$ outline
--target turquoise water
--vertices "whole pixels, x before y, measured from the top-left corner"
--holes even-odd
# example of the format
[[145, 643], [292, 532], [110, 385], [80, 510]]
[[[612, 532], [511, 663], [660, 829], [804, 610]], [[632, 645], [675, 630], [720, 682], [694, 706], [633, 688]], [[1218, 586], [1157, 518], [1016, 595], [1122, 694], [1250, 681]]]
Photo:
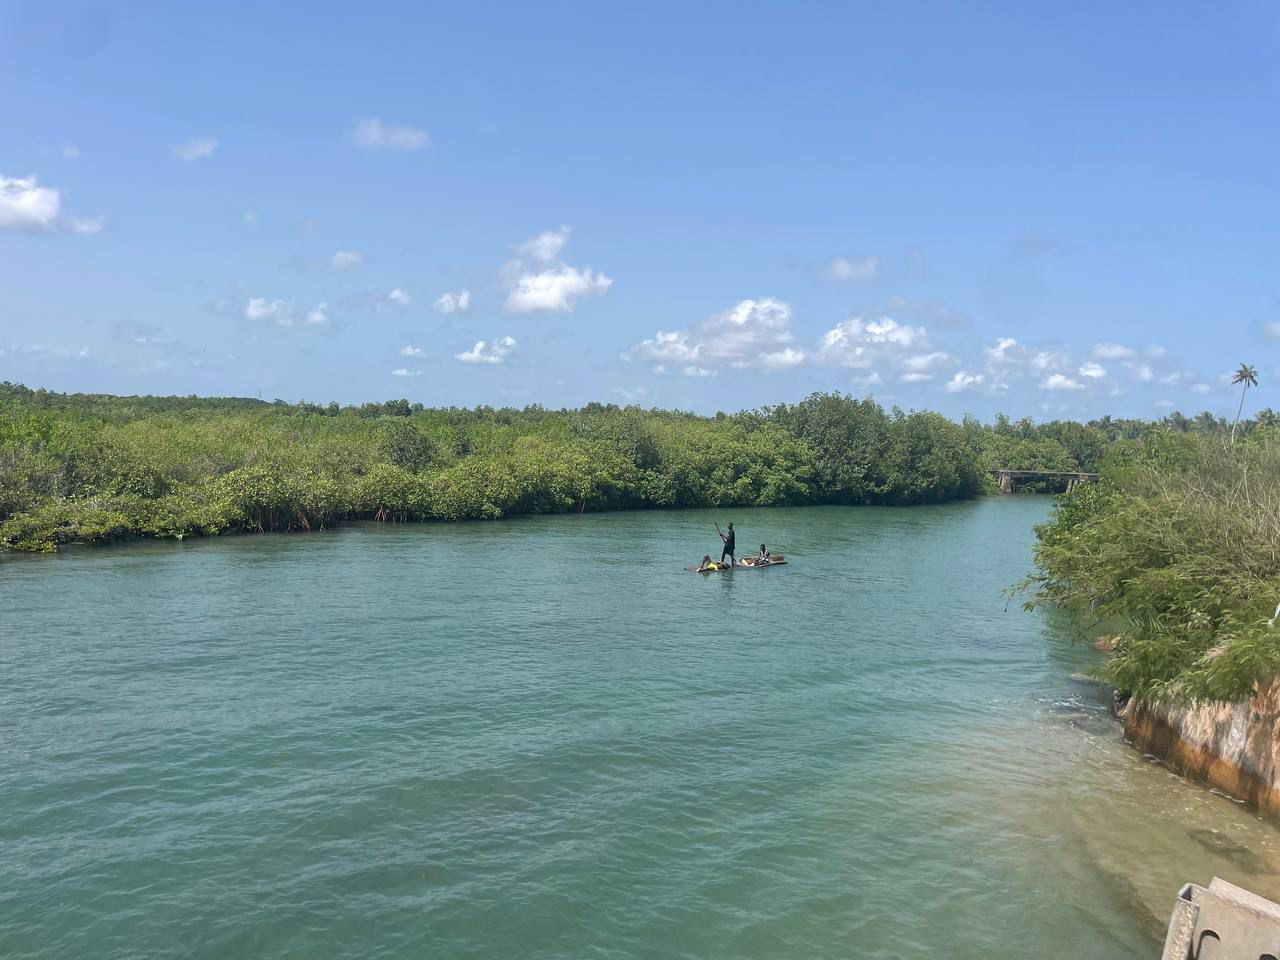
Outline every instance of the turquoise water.
[[[0, 560], [0, 955], [7, 957], [358, 957], [1021, 958], [1071, 945], [1077, 958], [1157, 956], [1159, 932], [1180, 883], [1221, 875], [1276, 897], [1276, 833], [1233, 803], [1175, 778], [1124, 746], [1095, 689], [1070, 677], [1093, 661], [1041, 614], [1006, 606], [1001, 590], [1029, 570], [1032, 526], [1047, 515], [1049, 501], [1030, 497], [901, 510], [824, 508], [725, 513], [640, 513], [399, 527], [360, 525], [329, 532], [89, 549]], [[764, 540], [793, 559], [788, 567], [699, 577], [681, 570], [717, 544], [712, 520], [735, 519], [743, 547]]]

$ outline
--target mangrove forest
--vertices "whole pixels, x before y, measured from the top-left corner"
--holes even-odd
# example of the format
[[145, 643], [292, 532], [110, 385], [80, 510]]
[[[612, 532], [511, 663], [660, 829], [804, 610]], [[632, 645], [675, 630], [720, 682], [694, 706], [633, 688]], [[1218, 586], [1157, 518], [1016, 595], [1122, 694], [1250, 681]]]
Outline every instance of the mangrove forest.
[[[402, 399], [354, 406], [232, 398], [148, 397], [60, 394], [0, 383], [0, 549], [47, 551], [64, 542], [98, 542], [139, 536], [177, 538], [239, 532], [314, 530], [351, 518], [394, 522], [501, 518], [509, 515], [633, 509], [828, 504], [912, 505], [957, 500], [994, 491], [991, 469], [1096, 472], [1117, 455], [1141, 449], [1153, 433], [1221, 439], [1230, 433], [1226, 421], [1208, 414], [1192, 419], [1033, 422], [999, 417], [991, 425], [966, 417], [960, 424], [934, 412], [886, 410], [874, 401], [832, 392], [740, 413], [714, 415], [596, 404], [573, 410], [474, 408], [427, 409]], [[1276, 416], [1268, 412], [1240, 425], [1241, 443], [1254, 450]], [[1114, 479], [1070, 508], [1078, 512], [1122, 489]], [[1065, 531], [1077, 521], [1064, 508], [1057, 525]]]
[[1048, 602], [1074, 611], [1083, 630], [1105, 636], [1112, 652], [1100, 676], [1120, 690], [1144, 699], [1168, 703], [1242, 700], [1280, 672], [1280, 460], [1280, 427], [1269, 410], [1256, 421], [1240, 424], [1244, 431], [1217, 430], [1207, 435], [1165, 428], [1148, 430], [1138, 439], [1118, 442], [1101, 459], [1101, 479], [1058, 501], [1051, 521], [1040, 527], [1036, 556], [1040, 572], [1023, 585], [1032, 591], [1032, 603]]

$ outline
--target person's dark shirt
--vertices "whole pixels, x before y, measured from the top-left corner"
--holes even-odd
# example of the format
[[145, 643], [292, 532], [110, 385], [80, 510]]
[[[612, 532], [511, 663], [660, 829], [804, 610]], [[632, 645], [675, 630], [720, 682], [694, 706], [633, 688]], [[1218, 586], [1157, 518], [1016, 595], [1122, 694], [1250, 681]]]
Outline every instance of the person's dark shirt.
[[725, 536], [724, 541], [725, 549], [731, 551], [735, 548], [735, 533], [731, 528]]

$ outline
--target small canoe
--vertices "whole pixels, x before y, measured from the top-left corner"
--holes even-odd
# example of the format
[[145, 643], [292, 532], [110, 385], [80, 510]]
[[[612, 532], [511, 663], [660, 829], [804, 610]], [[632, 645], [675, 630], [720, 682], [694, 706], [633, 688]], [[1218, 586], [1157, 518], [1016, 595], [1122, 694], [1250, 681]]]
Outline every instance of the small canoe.
[[731, 567], [726, 564], [715, 569], [702, 570], [697, 567], [684, 568], [690, 572], [706, 574], [720, 572], [728, 572], [735, 569], [755, 569], [787, 564], [786, 559], [780, 555], [775, 555], [768, 563], [757, 563], [754, 558], [746, 558], [738, 562], [737, 566]]

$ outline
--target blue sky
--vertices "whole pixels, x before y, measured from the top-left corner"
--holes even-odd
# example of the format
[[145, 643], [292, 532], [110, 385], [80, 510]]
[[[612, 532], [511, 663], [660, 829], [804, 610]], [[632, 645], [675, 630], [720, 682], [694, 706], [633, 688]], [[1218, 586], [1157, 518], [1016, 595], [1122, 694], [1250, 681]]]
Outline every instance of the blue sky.
[[1245, 360], [1259, 367], [1263, 406], [1280, 369], [1280, 11], [1274, 4], [560, 4], [0, 4], [0, 378], [67, 391], [240, 395], [351, 402], [402, 396], [431, 405], [577, 405], [593, 400], [705, 410], [745, 408], [836, 388], [911, 408], [1048, 418], [1234, 409], [1223, 375]]

